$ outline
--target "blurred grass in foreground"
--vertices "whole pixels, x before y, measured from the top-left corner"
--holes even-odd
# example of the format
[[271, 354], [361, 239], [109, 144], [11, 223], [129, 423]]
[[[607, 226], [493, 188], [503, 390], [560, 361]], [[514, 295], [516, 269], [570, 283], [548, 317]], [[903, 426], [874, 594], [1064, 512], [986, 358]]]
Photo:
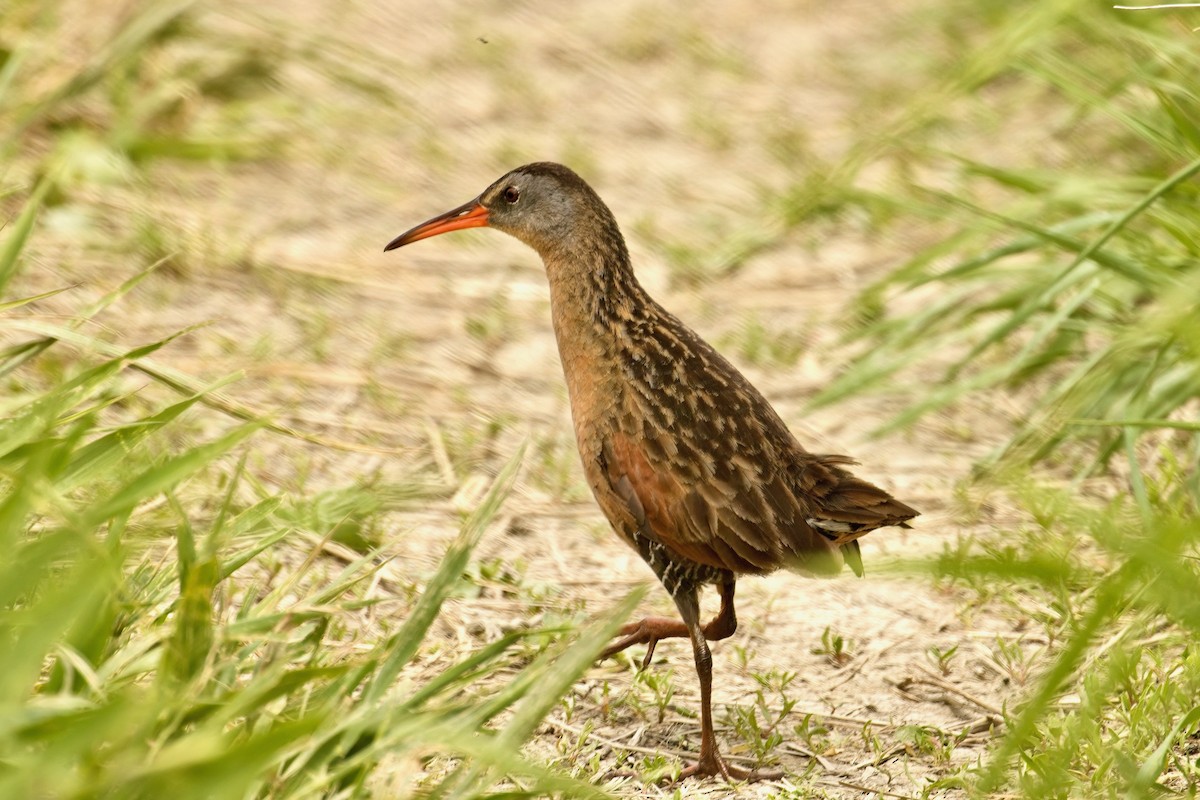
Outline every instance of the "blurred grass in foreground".
[[[367, 549], [326, 580], [309, 575], [312, 563], [345, 522], [389, 510], [360, 486], [338, 493], [345, 514], [321, 501], [269, 493], [244, 470], [255, 432], [264, 426], [289, 432], [264, 420], [232, 425], [205, 404], [244, 420], [252, 416], [218, 399], [215, 390], [158, 367], [148, 358], [179, 335], [125, 351], [82, 332], [154, 271], [147, 269], [72, 318], [49, 323], [21, 312], [68, 286], [31, 297], [11, 297], [8, 291], [42, 211], [87, 186], [132, 182], [147, 159], [180, 158], [218, 162], [267, 154], [269, 139], [231, 135], [231, 108], [269, 83], [275, 52], [267, 38], [210, 37], [186, 3], [145, 3], [120, 16], [104, 16], [92, 5], [86, 31], [103, 39], [91, 53], [64, 48], [73, 16], [65, 5], [10, 2], [0, 23], [0, 151], [11, 160], [0, 195], [7, 223], [0, 235], [0, 410], [0, 796], [7, 798], [157, 798], [395, 796], [414, 792], [425, 762], [436, 760], [421, 788], [439, 798], [477, 797], [499, 782], [522, 787], [509, 796], [606, 796], [522, 758], [518, 749], [596, 655], [641, 595], [636, 591], [583, 630], [545, 644], [545, 631], [513, 632], [435, 673], [413, 663], [444, 600], [463, 579], [474, 546], [505, 500], [520, 462], [519, 455], [502, 470], [397, 628], [363, 646], [340, 642], [350, 616], [379, 602], [363, 592], [387, 562], [388, 548]], [[199, 439], [179, 427], [203, 413], [210, 435]], [[520, 645], [529, 662], [513, 670], [512, 650]], [[151, 380], [138, 389], [127, 378], [132, 369]], [[296, 563], [278, 556], [286, 543]]]
[[[1200, 51], [1184, 17], [1133, 13], [1060, 0], [1031, 10], [1002, 3], [945, 4], [924, 19], [941, 25], [952, 50], [940, 69], [956, 76], [901, 112], [902, 122], [854, 151], [824, 192], [893, 225], [931, 224], [952, 232], [864, 290], [857, 301], [859, 323], [850, 333], [862, 354], [813, 404], [830, 405], [856, 392], [895, 391], [897, 375], [922, 375], [916, 399], [878, 432], [892, 431], [986, 391], [1012, 394], [1014, 436], [986, 461], [984, 474], [1013, 492], [1033, 518], [1025, 528], [954, 547], [936, 566], [937, 574], [971, 585], [984, 597], [1009, 597], [1023, 617], [1031, 606], [1054, 647], [1027, 699], [1011, 710], [1002, 738], [986, 764], [930, 787], [962, 786], [978, 797], [1151, 797], [1169, 791], [1195, 796], [1200, 789], [1196, 740], [1200, 733], [1200, 569], [1200, 425], [1195, 420], [1200, 404], [1200, 146]], [[933, 142], [982, 107], [1028, 119], [1036, 125], [1019, 150], [996, 140], [993, 160], [947, 151]], [[887, 191], [853, 185], [862, 165], [877, 157], [897, 178]], [[1082, 492], [1084, 478], [1109, 471], [1119, 489], [1115, 499], [1096, 499]], [[811, 193], [797, 192], [791, 199], [815, 209]]]
[[[110, 411], [132, 405], [121, 380], [124, 370], [164, 346], [166, 339], [103, 361], [80, 355], [70, 376], [44, 389], [22, 388], [20, 372], [35, 368], [38, 355], [64, 342], [41, 336], [6, 346], [0, 360], [11, 382], [0, 430], [0, 551], [0, 741], [0, 797], [321, 797], [358, 794], [373, 781], [386, 780], [400, 793], [423, 759], [440, 752], [468, 759], [426, 787], [446, 797], [474, 797], [502, 776], [521, 776], [531, 797], [555, 793], [601, 797], [603, 793], [522, 760], [517, 749], [598, 652], [641, 596], [636, 592], [586, 629], [547, 648], [512, 677], [495, 674], [512, 666], [509, 651], [531, 632], [511, 633], [434, 676], [420, 670], [402, 679], [444, 600], [464, 575], [472, 549], [510, 490], [520, 457], [505, 466], [397, 631], [364, 649], [338, 647], [334, 636], [343, 616], [374, 603], [358, 593], [387, 562], [380, 551], [368, 551], [325, 584], [303, 579], [317, 550], [284, 571], [257, 562], [296, 533], [297, 500], [274, 494], [244, 502], [244, 457], [234, 466], [229, 460], [261, 426], [241, 425], [208, 442], [177, 449], [161, 443], [165, 430], [203, 399], [203, 392], [131, 417]], [[0, 330], [20, 332], [20, 325], [0, 315]], [[20, 298], [3, 304], [6, 313], [37, 298]], [[5, 257], [20, 253], [9, 234]], [[120, 299], [116, 291], [99, 308]]]

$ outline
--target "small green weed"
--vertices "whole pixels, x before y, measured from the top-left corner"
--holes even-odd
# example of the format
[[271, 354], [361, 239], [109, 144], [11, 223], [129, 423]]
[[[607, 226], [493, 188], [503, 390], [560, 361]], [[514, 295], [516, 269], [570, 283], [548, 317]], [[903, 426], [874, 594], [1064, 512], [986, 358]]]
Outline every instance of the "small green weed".
[[831, 665], [839, 668], [845, 666], [852, 658], [853, 641], [835, 632], [828, 625], [822, 633], [820, 646], [813, 648], [811, 652], [815, 655], [824, 655]]

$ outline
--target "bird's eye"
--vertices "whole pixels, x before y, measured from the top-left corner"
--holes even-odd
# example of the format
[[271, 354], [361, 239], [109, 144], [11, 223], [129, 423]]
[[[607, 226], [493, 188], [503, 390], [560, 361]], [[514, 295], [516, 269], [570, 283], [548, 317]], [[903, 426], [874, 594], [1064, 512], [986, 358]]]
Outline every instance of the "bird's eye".
[[514, 186], [508, 186], [502, 193], [502, 197], [505, 202], [511, 205], [516, 203], [520, 198], [520, 192], [518, 188]]

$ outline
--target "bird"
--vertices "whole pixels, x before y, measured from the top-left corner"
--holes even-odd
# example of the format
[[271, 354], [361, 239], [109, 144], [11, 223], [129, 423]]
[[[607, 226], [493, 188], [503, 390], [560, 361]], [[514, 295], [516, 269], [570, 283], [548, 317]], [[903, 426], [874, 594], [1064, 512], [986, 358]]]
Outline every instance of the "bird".
[[[627, 245], [611, 210], [584, 179], [562, 164], [537, 161], [509, 171], [469, 202], [425, 221], [388, 242], [384, 252], [462, 228], [489, 227], [514, 236], [541, 255], [550, 288], [552, 325], [563, 367], [574, 430], [586, 480], [614, 531], [648, 564], [674, 602], [680, 618], [653, 616], [625, 624], [601, 655], [606, 658], [640, 643], [648, 647], [640, 666], [647, 669], [659, 640], [678, 637], [690, 639], [700, 691], [701, 741], [698, 759], [678, 772], [678, 780], [702, 775], [742, 781], [779, 779], [779, 770], [738, 768], [722, 756], [713, 727], [711, 642], [731, 637], [737, 628], [734, 594], [737, 577], [787, 569], [809, 576], [835, 576], [847, 564], [860, 578], [864, 573], [858, 539], [876, 528], [907, 525], [919, 512], [848, 470], [858, 462], [844, 455], [810, 453], [804, 449], [763, 395], [721, 354], [649, 295], [636, 278]], [[720, 609], [711, 621], [700, 623], [700, 589], [712, 585], [720, 595]]]

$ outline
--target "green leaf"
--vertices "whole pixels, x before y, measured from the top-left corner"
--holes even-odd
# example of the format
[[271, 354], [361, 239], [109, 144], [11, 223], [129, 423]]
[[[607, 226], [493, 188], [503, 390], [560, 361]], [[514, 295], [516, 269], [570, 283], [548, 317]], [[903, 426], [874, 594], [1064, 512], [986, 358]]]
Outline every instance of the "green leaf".
[[370, 703], [378, 701], [391, 686], [399, 672], [413, 656], [445, 600], [457, 584], [468, 563], [470, 554], [510, 491], [521, 463], [525, 449], [523, 445], [501, 470], [480, 504], [463, 525], [458, 536], [448, 550], [437, 572], [429, 582], [421, 598], [399, 631], [391, 636], [381, 649], [388, 654], [364, 693], [365, 700]]
[[51, 297], [78, 287], [70, 286], [44, 292], [34, 295], [7, 302], [0, 302], [0, 312], [8, 311], [37, 301]]
[[1192, 733], [1200, 722], [1200, 705], [1191, 709], [1185, 716], [1178, 720], [1151, 755], [1145, 761], [1135, 775], [1128, 788], [1126, 797], [1132, 800], [1160, 796], [1150, 790], [1157, 788], [1157, 781], [1166, 767], [1167, 758], [1170, 750], [1176, 744], [1179, 737], [1185, 730]]
[[8, 284], [17, 272], [20, 255], [26, 244], [38, 214], [50, 187], [50, 183], [44, 179], [36, 187], [26, 202], [24, 207], [9, 231], [7, 236], [0, 248], [0, 296], [4, 293]]
[[252, 423], [237, 428], [215, 441], [198, 446], [159, 465], [147, 469], [116, 491], [109, 500], [88, 511], [85, 518], [92, 525], [98, 525], [120, 513], [129, 511], [145, 500], [169, 489], [230, 451], [262, 427], [262, 424]]

